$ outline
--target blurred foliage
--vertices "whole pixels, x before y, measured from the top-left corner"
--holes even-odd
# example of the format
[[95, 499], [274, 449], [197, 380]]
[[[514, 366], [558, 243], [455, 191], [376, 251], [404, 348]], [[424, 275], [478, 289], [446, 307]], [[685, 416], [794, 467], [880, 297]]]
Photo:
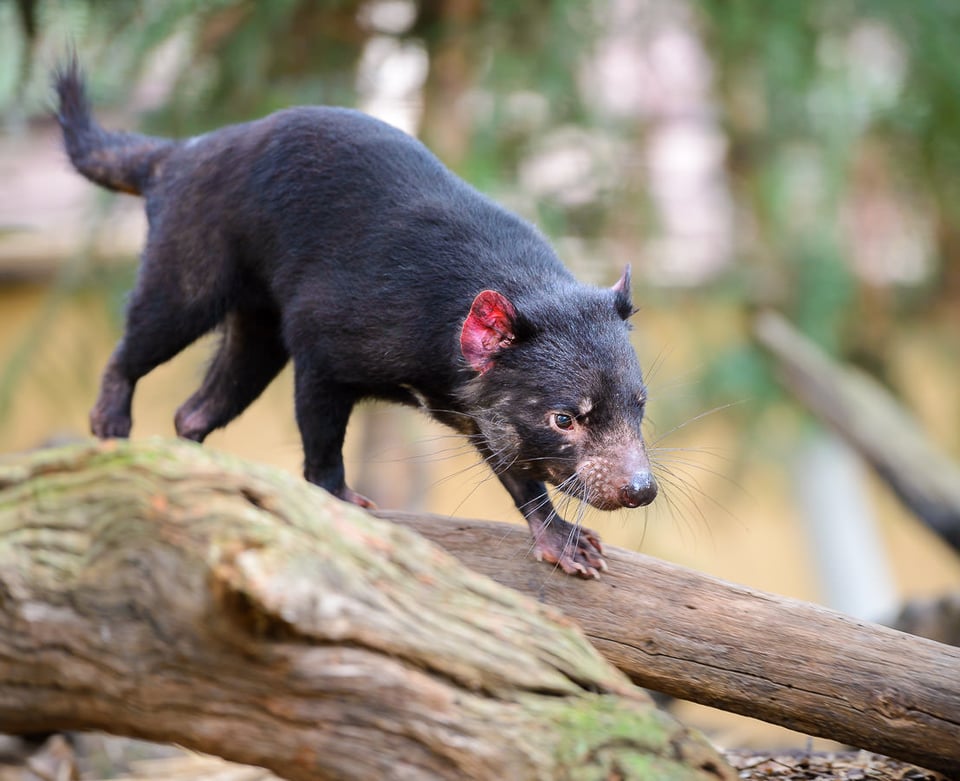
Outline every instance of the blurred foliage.
[[[150, 131], [184, 135], [298, 103], [357, 104], [359, 71], [372, 40], [381, 38], [422, 48], [429, 66], [416, 99], [421, 104], [420, 135], [446, 162], [481, 188], [500, 196], [558, 237], [577, 239], [590, 259], [604, 258], [612, 241], [626, 247], [596, 279], [616, 277], [618, 266], [661, 229], [645, 178], [645, 143], [656, 117], [647, 106], [626, 117], [599, 110], [583, 71], [608, 44], [625, 12], [643, 17], [634, 45], [646, 54], [658, 24], [681, 24], [701, 43], [711, 68], [709, 107], [726, 146], [723, 168], [733, 216], [733, 245], [724, 268], [698, 279], [695, 292], [731, 308], [741, 318], [740, 335], [720, 345], [703, 335], [702, 406], [775, 398], [775, 388], [747, 335], [750, 308], [771, 305], [784, 311], [831, 353], [855, 360], [883, 378], [890, 334], [906, 316], [942, 327], [960, 308], [960, 77], [955, 47], [960, 37], [960, 5], [944, 0], [905, 3], [898, 0], [767, 2], [760, 0], [532, 0], [523, 4], [507, 0], [172, 0], [163, 3], [116, 0], [23, 0], [0, 7], [0, 107], [7, 116], [40, 114], [48, 102], [47, 69], [71, 40], [80, 51], [98, 104], [147, 110], [145, 125]], [[921, 271], [905, 278], [870, 278], [850, 258], [866, 237], [848, 224], [862, 201], [879, 193], [916, 217]], [[568, 132], [568, 146], [589, 152], [590, 165], [609, 167], [587, 199], [566, 199], [553, 192], [522, 192], [523, 166], [563, 133]], [[692, 291], [649, 280], [659, 290], [642, 296], [647, 306], [669, 306]], [[142, 90], [143, 73], [160, 74], [168, 86], [159, 97]]]
[[[956, 327], [951, 315], [960, 304], [960, 199], [957, 194], [960, 156], [960, 74], [954, 45], [960, 30], [960, 6], [947, 2], [841, 2], [763, 3], [750, 0], [701, 0], [701, 32], [716, 68], [716, 90], [729, 147], [727, 168], [738, 209], [748, 228], [740, 245], [740, 273], [759, 281], [746, 300], [778, 306], [831, 353], [855, 361], [887, 381], [888, 345], [904, 317], [926, 318], [931, 327]], [[869, 238], [842, 225], [843, 214], [880, 184], [907, 209], [916, 209], [930, 225], [930, 238], [923, 249], [931, 271], [924, 279], [881, 283], [856, 274], [850, 250]], [[741, 371], [743, 348], [737, 344], [714, 365], [715, 370]], [[773, 285], [763, 269], [777, 269]], [[954, 339], [949, 349], [955, 361], [958, 347]], [[879, 295], [889, 306], [873, 306]]]

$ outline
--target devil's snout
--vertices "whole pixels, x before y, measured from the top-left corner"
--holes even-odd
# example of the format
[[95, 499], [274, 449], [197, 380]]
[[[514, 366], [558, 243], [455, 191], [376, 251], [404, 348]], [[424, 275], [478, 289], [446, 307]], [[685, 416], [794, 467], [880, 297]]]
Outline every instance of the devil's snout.
[[658, 489], [656, 481], [649, 469], [634, 474], [629, 481], [620, 488], [620, 502], [624, 507], [633, 508], [650, 504], [657, 497]]
[[654, 501], [658, 493], [658, 486], [650, 468], [650, 464], [643, 443], [634, 441], [625, 446], [622, 440], [618, 440], [581, 462], [577, 469], [578, 476], [587, 489], [587, 499], [592, 506], [604, 510], [612, 510], [620, 508], [634, 508], [647, 505]]

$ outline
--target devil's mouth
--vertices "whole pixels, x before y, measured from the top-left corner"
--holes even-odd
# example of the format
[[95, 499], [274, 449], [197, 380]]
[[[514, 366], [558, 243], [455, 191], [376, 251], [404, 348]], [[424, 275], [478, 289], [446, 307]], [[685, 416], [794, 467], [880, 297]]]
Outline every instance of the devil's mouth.
[[604, 511], [610, 511], [624, 508], [624, 504], [618, 500], [616, 491], [612, 496], [604, 495], [587, 484], [578, 477], [559, 482], [550, 481], [558, 490], [595, 508]]
[[614, 488], [604, 492], [603, 487], [590, 484], [576, 471], [564, 472], [552, 468], [545, 479], [561, 492], [602, 511], [611, 511], [627, 507], [620, 499], [620, 492]]

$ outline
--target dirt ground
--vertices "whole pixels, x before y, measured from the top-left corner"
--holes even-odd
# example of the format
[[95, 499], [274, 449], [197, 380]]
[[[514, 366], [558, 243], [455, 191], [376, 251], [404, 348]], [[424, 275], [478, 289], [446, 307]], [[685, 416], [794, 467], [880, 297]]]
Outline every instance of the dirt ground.
[[[43, 740], [28, 741], [0, 736], [0, 781], [99, 781], [109, 779], [124, 781], [154, 781], [158, 779], [200, 781], [280, 781], [277, 777], [263, 769], [241, 765], [174, 747], [106, 736], [85, 734], [69, 736], [55, 735]], [[827, 781], [835, 779], [846, 781], [950, 781], [935, 773], [864, 751], [767, 753], [737, 750], [724, 753], [744, 781]]]

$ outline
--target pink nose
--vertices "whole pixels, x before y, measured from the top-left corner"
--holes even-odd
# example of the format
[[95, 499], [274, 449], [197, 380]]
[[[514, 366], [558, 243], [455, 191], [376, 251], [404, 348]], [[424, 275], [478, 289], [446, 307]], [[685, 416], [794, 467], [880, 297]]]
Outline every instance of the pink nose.
[[619, 498], [623, 507], [633, 508], [648, 505], [656, 498], [658, 491], [657, 483], [649, 470], [645, 470], [634, 474], [628, 483], [620, 487]]

